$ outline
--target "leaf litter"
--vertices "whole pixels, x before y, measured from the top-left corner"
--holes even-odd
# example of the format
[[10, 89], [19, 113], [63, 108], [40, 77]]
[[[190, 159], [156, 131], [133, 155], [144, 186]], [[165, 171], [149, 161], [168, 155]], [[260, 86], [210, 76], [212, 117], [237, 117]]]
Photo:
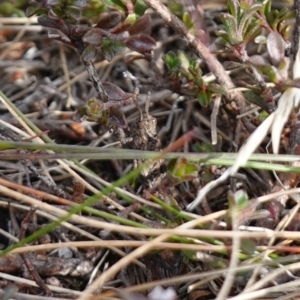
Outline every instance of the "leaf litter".
[[[93, 4], [82, 1], [71, 1], [69, 6], [59, 1], [37, 2], [35, 9], [27, 9], [30, 15], [43, 14], [36, 20], [3, 15], [0, 21], [3, 43], [0, 49], [1, 78], [0, 167], [1, 192], [0, 206], [1, 222], [0, 293], [4, 299], [86, 299], [94, 293], [98, 299], [194, 299], [254, 299], [266, 294], [269, 298], [296, 297], [299, 272], [298, 242], [294, 235], [299, 229], [297, 186], [300, 182], [297, 173], [275, 173], [262, 169], [243, 167], [256, 161], [251, 159], [252, 152], [266, 153], [265, 147], [271, 139], [273, 153], [299, 155], [297, 125], [299, 55], [295, 55], [293, 78], [288, 78], [289, 57], [284, 20], [291, 16], [291, 10], [282, 7], [280, 1], [228, 1], [229, 15], [225, 2], [205, 1], [198, 5], [192, 1], [169, 8], [178, 15], [187, 12], [182, 19], [203, 48], [195, 46], [191, 37], [174, 18], [165, 26], [159, 1], [144, 1], [153, 8], [143, 16], [144, 9], [135, 7], [136, 21], [129, 0], [103, 13], [101, 6], [93, 6], [95, 14], [88, 17], [86, 8]], [[72, 160], [58, 158], [50, 143], [67, 146], [61, 153], [73, 151], [69, 146], [85, 146], [85, 159]], [[142, 150], [145, 155], [142, 159], [115, 159], [117, 152]], [[91, 159], [89, 155], [95, 147], [110, 154], [110, 160]], [[29, 142], [37, 144], [37, 150], [20, 149], [13, 146], [18, 142]], [[261, 103], [250, 103], [245, 100], [243, 93], [253, 92]], [[237, 65], [229, 71], [213, 69], [217, 59], [223, 65]], [[230, 161], [230, 168], [221, 153], [237, 153]], [[59, 217], [75, 209], [79, 211], [55, 224]], [[192, 154], [208, 154], [208, 160], [193, 159]], [[268, 33], [257, 32], [256, 22], [262, 24]], [[17, 154], [21, 159], [7, 160], [6, 154]], [[49, 150], [38, 150], [38, 144], [49, 144]], [[204, 51], [210, 43], [215, 57]], [[44, 153], [52, 154], [52, 159], [41, 159]], [[147, 156], [147, 151], [156, 152], [156, 158]], [[171, 159], [164, 158], [169, 153], [179, 154]], [[62, 54], [55, 39], [63, 43]], [[298, 167], [296, 159], [291, 165], [296, 171]], [[255, 55], [263, 56], [257, 65]], [[124, 18], [124, 9], [132, 12]], [[148, 235], [143, 233], [152, 229], [157, 230]], [[270, 154], [264, 162], [273, 161]], [[28, 3], [20, 5], [24, 12]], [[267, 38], [253, 39], [261, 34]], [[60, 12], [57, 5], [65, 5]], [[199, 15], [205, 22], [197, 22]], [[55, 250], [50, 249], [50, 245], [57, 245]]]

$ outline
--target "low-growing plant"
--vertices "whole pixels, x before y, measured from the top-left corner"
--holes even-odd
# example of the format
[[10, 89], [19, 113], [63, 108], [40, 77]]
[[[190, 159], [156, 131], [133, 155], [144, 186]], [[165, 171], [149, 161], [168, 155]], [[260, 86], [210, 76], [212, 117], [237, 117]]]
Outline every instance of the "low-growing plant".
[[87, 102], [86, 106], [78, 110], [75, 119], [85, 116], [89, 119], [107, 125], [112, 123], [121, 127], [126, 127], [126, 123], [124, 115], [120, 107], [128, 104], [129, 97], [121, 88], [110, 82], [102, 82], [97, 73], [93, 64], [94, 58], [101, 53], [106, 60], [111, 61], [116, 54], [124, 51], [126, 47], [139, 53], [130, 59], [146, 59], [151, 61], [151, 52], [154, 48], [156, 44], [154, 39], [145, 33], [151, 24], [151, 17], [148, 15], [138, 15], [144, 12], [146, 6], [140, 1], [136, 1], [134, 6], [130, 1], [126, 1], [127, 7], [120, 1], [111, 2], [109, 6], [126, 12], [126, 16], [120, 12], [114, 10], [100, 14], [99, 18], [96, 24], [81, 24], [80, 21], [82, 14], [82, 10], [87, 7], [88, 3], [84, 0], [42, 0], [36, 1], [38, 5], [34, 7], [29, 7], [25, 13], [29, 17], [38, 14], [38, 23], [55, 31], [49, 31], [50, 37], [76, 49], [76, 50], [87, 70], [94, 87], [98, 95], [99, 99], [92, 99]]

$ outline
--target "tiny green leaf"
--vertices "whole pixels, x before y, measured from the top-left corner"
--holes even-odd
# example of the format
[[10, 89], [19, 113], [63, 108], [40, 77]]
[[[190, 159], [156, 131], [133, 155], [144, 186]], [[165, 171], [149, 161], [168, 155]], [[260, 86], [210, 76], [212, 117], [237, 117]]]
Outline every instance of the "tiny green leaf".
[[236, 18], [237, 18], [238, 12], [238, 10], [239, 4], [237, 0], [228, 0], [227, 3], [228, 10], [231, 15]]
[[241, 248], [246, 254], [250, 255], [254, 254], [256, 249], [256, 245], [253, 240], [247, 239], [242, 239], [241, 244]]
[[113, 9], [116, 9], [122, 12], [122, 13], [126, 13], [127, 9], [123, 2], [120, 0], [102, 0], [103, 3], [107, 6]]
[[248, 195], [242, 190], [238, 190], [235, 194], [235, 201], [239, 209], [240, 208], [244, 208], [248, 203]]
[[223, 38], [225, 41], [226, 42], [230, 45], [231, 40], [229, 34], [224, 30], [218, 30], [217, 32], [216, 30], [216, 35], [219, 37]]
[[147, 6], [143, 0], [137, 0], [134, 5], [134, 10], [135, 14], [139, 17], [143, 16], [145, 12], [148, 7]]
[[260, 31], [261, 30], [261, 26], [258, 24], [257, 24], [253, 23], [255, 24], [250, 24], [247, 28], [246, 30], [243, 34], [244, 38], [244, 42], [247, 43], [248, 43], [249, 40], [251, 40], [251, 38], [255, 37]]
[[173, 51], [169, 51], [168, 53], [163, 56], [163, 61], [164, 61], [166, 65], [169, 70], [174, 70], [174, 69], [179, 67], [181, 63], [177, 56], [176, 55]]
[[224, 13], [220, 15], [220, 18], [223, 24], [225, 25], [226, 31], [229, 37], [231, 44], [237, 44], [243, 41], [237, 36], [238, 33], [237, 22], [236, 18], [235, 18], [229, 14]]
[[104, 107], [103, 103], [99, 100], [95, 98], [90, 98], [92, 99], [89, 99], [86, 106], [86, 110], [87, 114], [89, 117], [97, 119], [102, 112], [104, 108]]
[[102, 42], [101, 49], [102, 53], [107, 61], [112, 61], [112, 60], [116, 54], [120, 53], [126, 49], [126, 48], [122, 42], [118, 42], [112, 41], [106, 38], [104, 38]]
[[190, 64], [189, 58], [188, 57], [185, 51], [179, 50], [178, 53], [178, 58], [180, 61], [180, 65], [182, 69], [184, 69], [185, 72], [187, 72], [189, 68]]
[[198, 171], [199, 169], [197, 165], [192, 163], [189, 163], [187, 159], [183, 157], [179, 157], [181, 158], [171, 160], [168, 166], [168, 176], [171, 181], [175, 184], [177, 184], [185, 181], [195, 179], [198, 175]]
[[209, 104], [211, 100], [211, 96], [212, 96], [210, 92], [206, 91], [202, 91], [202, 89], [198, 94], [198, 100], [200, 104], [200, 105], [205, 107]]
[[189, 65], [188, 70], [193, 76], [196, 79], [198, 79], [202, 77], [203, 73], [200, 66], [200, 61], [197, 59], [195, 59], [191, 61]]
[[183, 16], [182, 18], [183, 22], [188, 29], [192, 29], [194, 26], [193, 22], [189, 13], [188, 12], [184, 12]]
[[47, 10], [43, 8], [35, 7], [29, 7], [26, 9], [26, 13], [25, 13], [27, 17], [32, 17], [30, 16], [36, 15], [47, 14]]
[[246, 100], [252, 103], [257, 105], [266, 111], [268, 111], [268, 107], [265, 101], [258, 95], [252, 91], [247, 91], [243, 93]]
[[281, 77], [277, 69], [273, 66], [266, 66], [261, 68], [262, 72], [274, 83], [276, 84], [280, 83]]

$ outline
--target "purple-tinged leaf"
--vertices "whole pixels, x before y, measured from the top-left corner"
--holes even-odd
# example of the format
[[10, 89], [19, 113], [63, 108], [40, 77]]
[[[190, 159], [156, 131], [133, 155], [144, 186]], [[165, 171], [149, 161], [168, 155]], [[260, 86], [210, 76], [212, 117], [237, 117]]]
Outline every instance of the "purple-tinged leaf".
[[275, 66], [279, 66], [278, 65], [282, 59], [284, 59], [285, 46], [285, 42], [282, 37], [278, 32], [272, 32], [268, 35], [267, 40], [267, 48], [272, 61]]
[[292, 231], [298, 231], [299, 233], [300, 229], [300, 215], [298, 212], [289, 223], [287, 229], [287, 230]]
[[129, 37], [129, 33], [130, 32], [126, 31], [118, 34], [109, 34], [111, 35], [107, 37], [114, 41], [116, 42], [120, 42], [124, 43], [122, 42]]
[[153, 38], [148, 35], [143, 34], [139, 34], [129, 37], [130, 38], [126, 39], [125, 44], [129, 49], [136, 51], [143, 54], [145, 53], [149, 53], [155, 48], [156, 44], [155, 40]]
[[96, 49], [94, 45], [91, 44], [87, 46], [84, 51], [82, 55], [82, 57], [83, 61], [88, 62], [94, 59], [96, 55]]
[[150, 28], [151, 24], [151, 19], [150, 15], [146, 14], [140, 18], [133, 24], [127, 29], [131, 35], [134, 35], [140, 33], [145, 32]]
[[270, 66], [270, 64], [267, 59], [263, 57], [260, 55], [254, 55], [249, 58], [249, 62], [255, 66], [255, 67], [259, 67]]
[[126, 128], [128, 125], [125, 116], [123, 112], [119, 107], [113, 107], [115, 106], [111, 107], [110, 106], [109, 112], [109, 116], [110, 122], [112, 122], [119, 127], [124, 128]]
[[51, 39], [55, 39], [70, 46], [74, 46], [73, 45], [71, 41], [67, 36], [60, 32], [56, 33], [52, 33], [50, 30], [48, 33], [48, 37]]
[[124, 22], [119, 23], [116, 27], [110, 30], [110, 32], [114, 34], [118, 34], [122, 32], [127, 31], [128, 27], [129, 29], [132, 24], [128, 22], [124, 21]]
[[100, 30], [101, 30], [102, 35], [107, 38], [107, 39], [111, 41], [118, 42], [122, 41], [122, 42], [129, 37], [129, 32], [126, 31], [118, 34], [115, 34], [108, 31], [107, 30], [99, 29]]
[[109, 13], [104, 13], [100, 14], [100, 19], [98, 23], [96, 24], [95, 28], [109, 29], [114, 27], [118, 25], [121, 21], [121, 14], [118, 12], [111, 12]]
[[110, 100], [115, 101], [119, 101], [129, 99], [129, 96], [120, 88], [114, 84], [113, 84], [109, 82], [103, 82], [103, 87], [109, 99]]
[[100, 45], [102, 41], [102, 35], [103, 37], [102, 30], [98, 28], [92, 28], [82, 37], [83, 42], [95, 45]]
[[43, 26], [52, 28], [60, 30], [62, 32], [67, 35], [68, 33], [68, 28], [66, 24], [65, 24], [63, 20], [61, 20], [48, 17], [50, 16], [44, 15], [42, 15], [38, 17], [38, 23]]
[[273, 218], [277, 223], [280, 218], [281, 212], [282, 212], [284, 208], [282, 204], [278, 201], [272, 200], [274, 201], [271, 201], [266, 204], [266, 208], [270, 213], [272, 218]]

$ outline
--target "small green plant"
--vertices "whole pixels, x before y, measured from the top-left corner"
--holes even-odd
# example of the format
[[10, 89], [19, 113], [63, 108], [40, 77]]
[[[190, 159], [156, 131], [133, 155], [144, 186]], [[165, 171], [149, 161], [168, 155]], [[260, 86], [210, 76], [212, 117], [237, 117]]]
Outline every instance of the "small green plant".
[[[275, 84], [277, 88], [283, 91], [289, 86], [296, 86], [297, 82], [291, 80], [288, 76], [288, 71], [290, 63], [286, 53], [290, 45], [288, 40], [288, 36], [291, 28], [287, 21], [294, 18], [294, 12], [284, 8], [279, 11], [271, 9], [271, 1], [246, 1], [228, 0], [228, 13], [223, 13], [220, 18], [225, 27], [221, 30], [219, 30], [215, 33], [221, 38], [217, 40], [241, 62], [239, 63], [234, 62], [231, 66], [244, 67], [255, 80], [257, 84], [251, 86], [243, 82], [239, 82], [239, 86], [245, 86], [250, 90], [243, 94], [248, 101], [257, 104], [268, 112], [274, 111], [275, 107], [274, 101], [270, 87], [266, 85], [265, 80], [269, 81]], [[249, 57], [247, 51], [247, 45], [254, 40], [256, 43], [265, 44], [268, 56], [254, 55]]]
[[120, 127], [126, 127], [127, 125], [124, 115], [120, 107], [129, 104], [131, 100], [125, 92], [119, 87], [112, 83], [107, 82], [102, 83], [97, 73], [93, 64], [93, 60], [99, 52], [110, 62], [116, 54], [122, 51], [127, 47], [139, 53], [140, 54], [131, 59], [146, 59], [151, 62], [151, 52], [154, 48], [156, 44], [155, 40], [145, 33], [151, 24], [151, 17], [148, 15], [141, 16], [145, 10], [145, 6], [142, 1], [136, 1], [134, 6], [129, 0], [126, 7], [121, 1], [102, 1], [108, 6], [120, 11], [112, 11], [100, 14], [99, 19], [96, 24], [86, 25], [80, 23], [82, 12], [88, 5], [85, 0], [40, 0], [37, 6], [28, 8], [26, 12], [27, 17], [37, 14], [39, 24], [55, 30], [55, 32], [49, 32], [49, 36], [76, 49], [89, 74], [89, 76], [98, 94], [98, 99], [90, 99], [85, 106], [79, 109], [75, 115], [75, 119], [79, 120], [84, 116], [88, 119], [102, 123], [106, 125], [112, 125]]
[[184, 51], [178, 51], [177, 54], [171, 51], [166, 54], [163, 57], [167, 70], [167, 79], [173, 82], [174, 90], [184, 95], [196, 97], [202, 106], [206, 106], [210, 103], [213, 94], [226, 94], [226, 91], [219, 85], [215, 83], [209, 83], [205, 81], [202, 77], [203, 73], [201, 69], [199, 59], [190, 59]]

